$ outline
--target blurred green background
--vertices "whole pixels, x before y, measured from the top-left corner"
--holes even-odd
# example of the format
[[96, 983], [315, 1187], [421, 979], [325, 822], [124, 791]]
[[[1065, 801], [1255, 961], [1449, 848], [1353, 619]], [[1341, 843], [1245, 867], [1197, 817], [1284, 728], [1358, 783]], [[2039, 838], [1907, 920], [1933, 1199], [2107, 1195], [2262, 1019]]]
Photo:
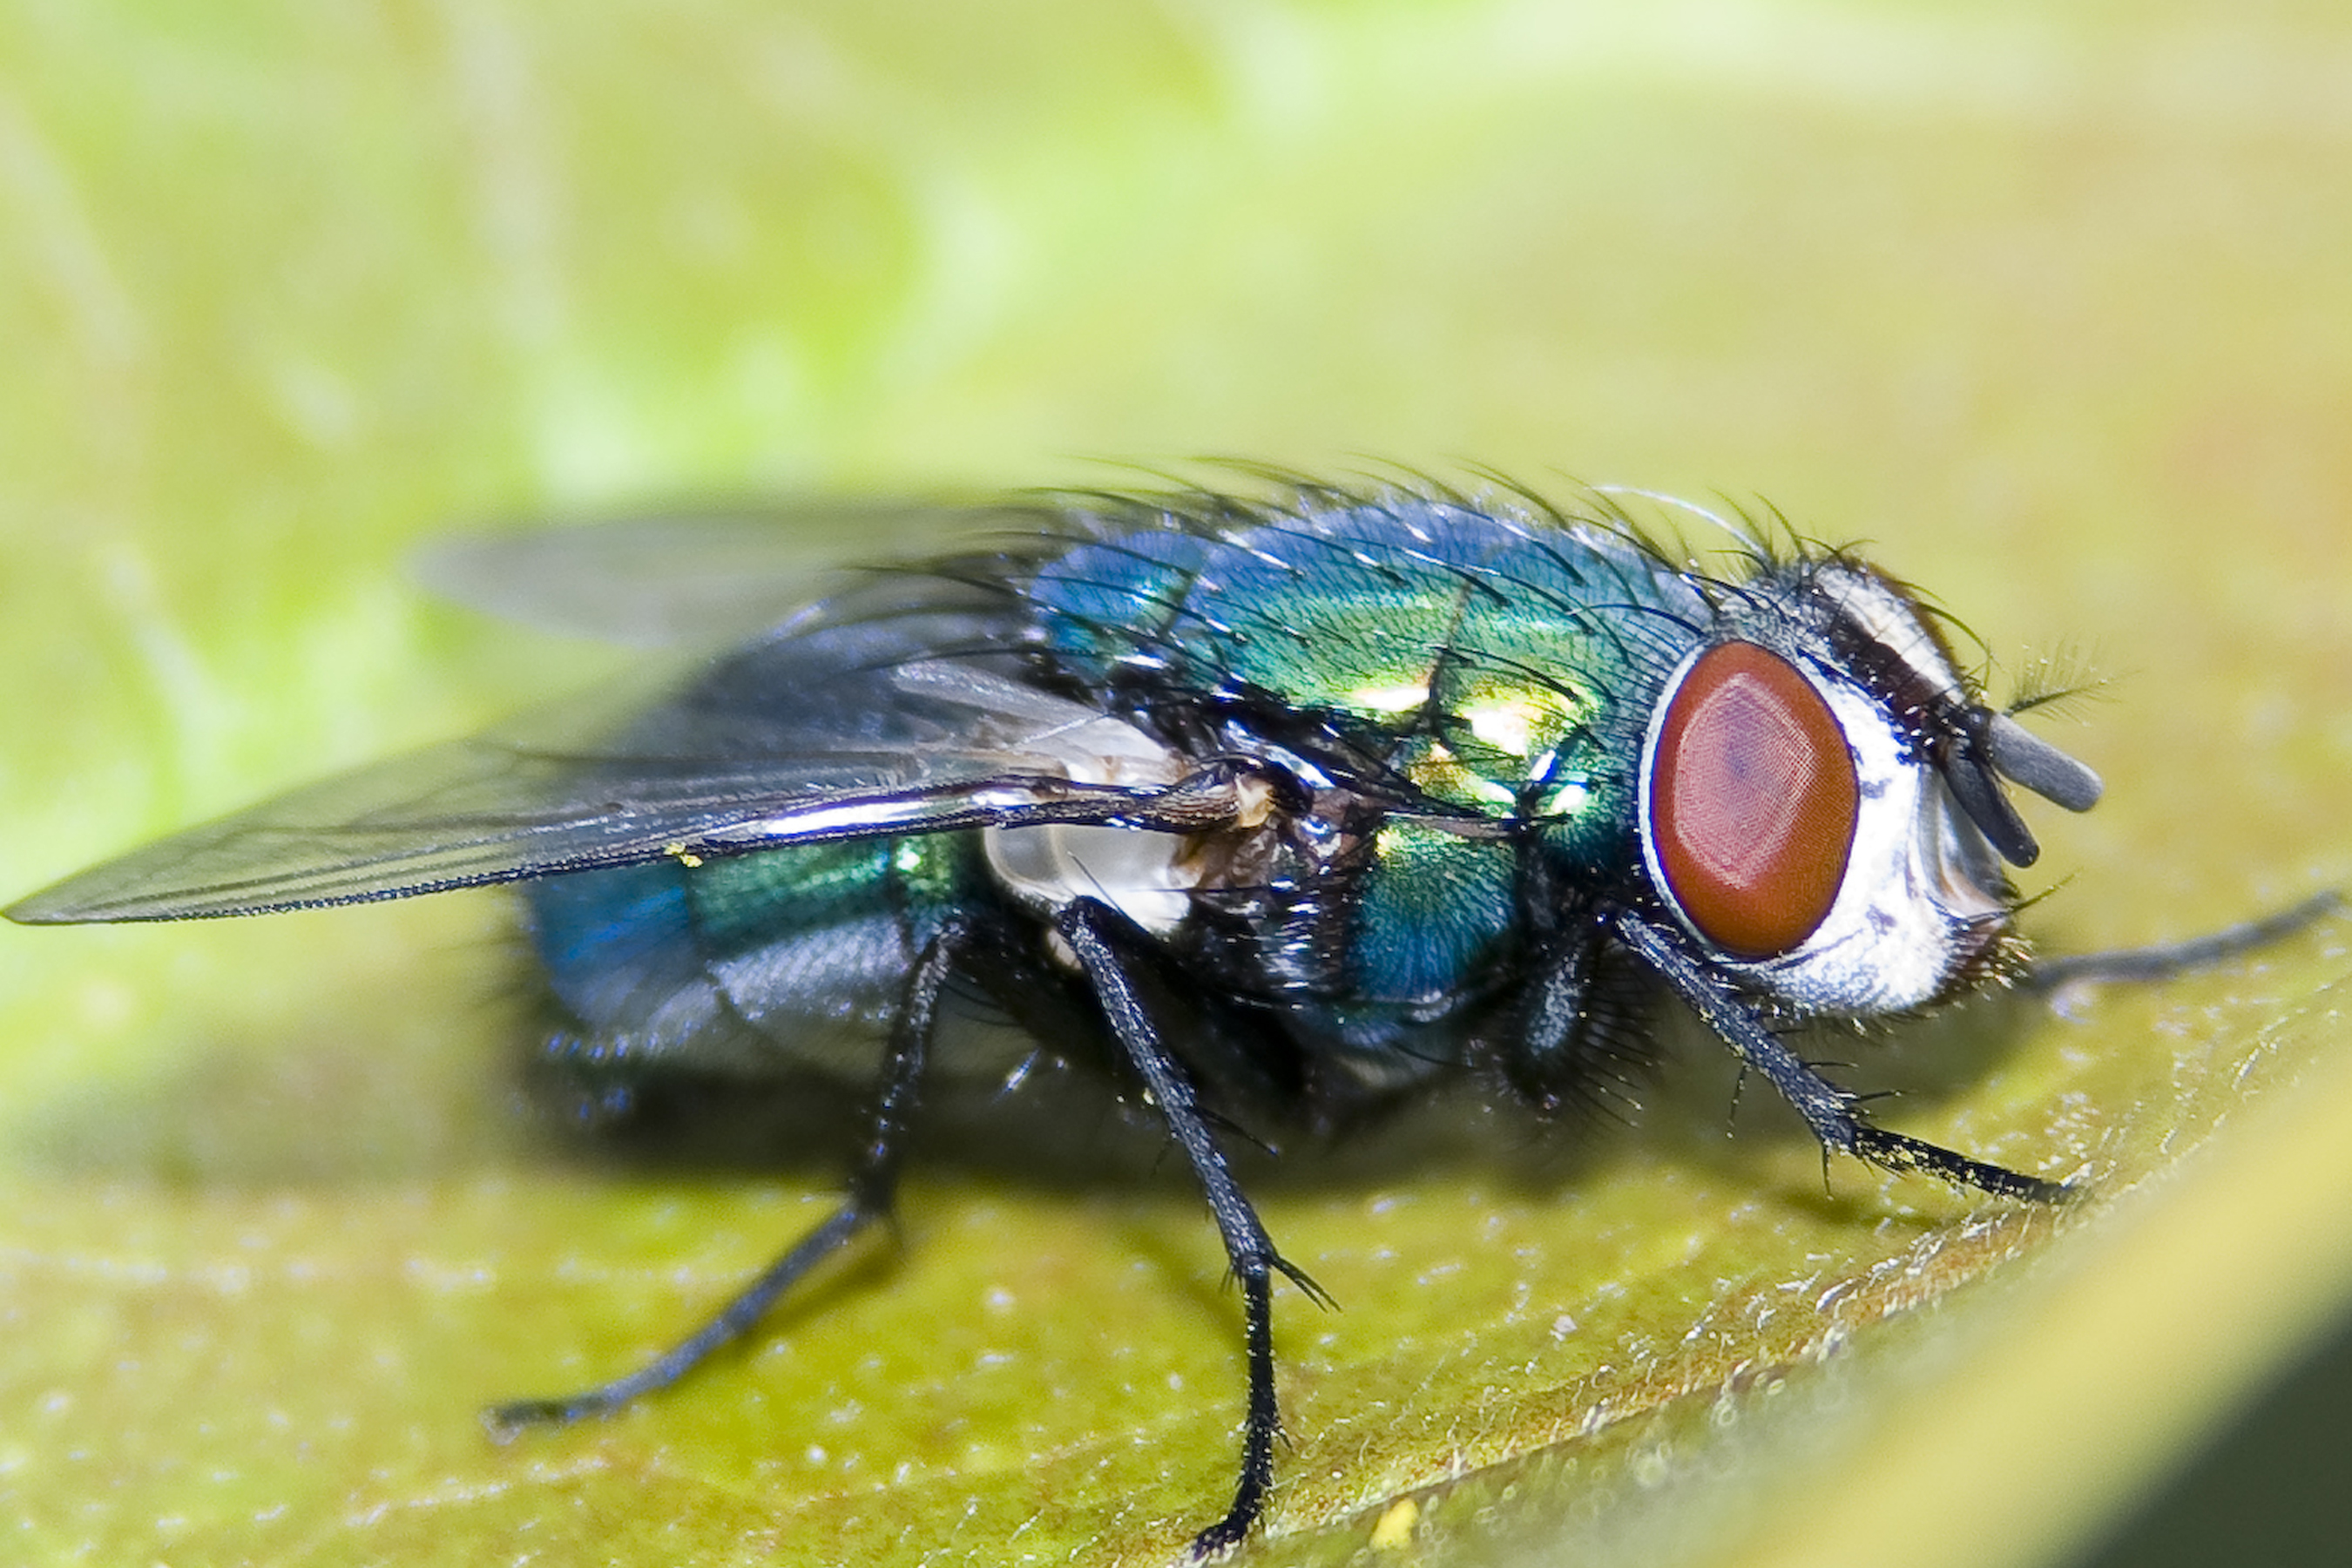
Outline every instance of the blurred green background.
[[[1980, 635], [2003, 682], [2053, 650], [2116, 679], [2058, 737], [2107, 774], [2110, 800], [2081, 821], [2044, 814], [2032, 931], [2068, 950], [2192, 931], [2352, 880], [2352, 23], [2336, 5], [1279, 4], [261, 4], [191, 7], [18, 0], [0, 18], [0, 890], [12, 894], [208, 813], [597, 679], [616, 656], [496, 627], [426, 601], [403, 575], [419, 541], [489, 520], [573, 518], [688, 499], [1118, 482], [1105, 461], [1236, 454], [1315, 468], [1469, 462], [1772, 504], [1931, 588]], [[1089, 1189], [935, 1169], [908, 1193], [905, 1257], [879, 1249], [674, 1396], [594, 1428], [488, 1445], [474, 1410], [625, 1368], [719, 1300], [824, 1203], [826, 1172], [614, 1168], [541, 1137], [514, 1087], [513, 944], [500, 899], [476, 895], [220, 926], [0, 932], [0, 1512], [26, 1562], [1162, 1561], [1225, 1500], [1238, 1407], [1239, 1327], [1199, 1205], [1177, 1184]], [[1708, 1050], [1685, 1046], [1630, 1129], [1459, 1114], [1496, 1161], [1356, 1152], [1269, 1192], [1268, 1223], [1344, 1310], [1277, 1298], [1293, 1443], [1255, 1562], [2058, 1563], [2082, 1548], [2335, 1311], [2352, 1273], [2338, 1199], [2352, 1173], [2341, 925], [2221, 974], [2048, 1008], [1997, 1002], [1842, 1053], [1900, 1125], [2038, 1172], [2094, 1175], [2100, 1196], [2058, 1218], [1820, 1163]], [[812, 563], [876, 543], [811, 536]]]

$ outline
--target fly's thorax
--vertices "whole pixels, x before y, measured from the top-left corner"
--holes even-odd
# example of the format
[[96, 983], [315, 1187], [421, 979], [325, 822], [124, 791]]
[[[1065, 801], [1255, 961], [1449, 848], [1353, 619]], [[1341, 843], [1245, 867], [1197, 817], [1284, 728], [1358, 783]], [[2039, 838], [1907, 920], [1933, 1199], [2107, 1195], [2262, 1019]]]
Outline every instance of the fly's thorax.
[[1666, 682], [1651, 718], [1640, 769], [1639, 835], [1649, 879], [1671, 913], [1722, 971], [1801, 1013], [1864, 1016], [1915, 1008], [1951, 993], [1982, 973], [2007, 926], [2011, 897], [1996, 855], [1955, 800], [1936, 757], [1909, 722], [1917, 688], [1958, 697], [1966, 689], [1936, 639], [1906, 605], [1878, 596], [1886, 584], [1854, 574], [1833, 589], [1866, 605], [1874, 658], [1845, 659], [1797, 615], [1759, 614], [1771, 601], [1760, 597], [1684, 659]]

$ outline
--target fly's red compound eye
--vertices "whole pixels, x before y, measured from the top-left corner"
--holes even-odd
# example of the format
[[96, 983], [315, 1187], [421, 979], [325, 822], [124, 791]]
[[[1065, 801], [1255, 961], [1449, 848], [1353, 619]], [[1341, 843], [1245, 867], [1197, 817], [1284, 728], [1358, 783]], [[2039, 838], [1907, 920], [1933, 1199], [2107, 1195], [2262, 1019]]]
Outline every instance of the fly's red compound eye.
[[1735, 956], [1759, 960], [1787, 952], [1802, 942], [1828, 915], [1842, 884], [1854, 832], [1859, 787], [1847, 742], [1831, 710], [1811, 682], [1790, 662], [1755, 644], [1732, 640], [1706, 650], [1689, 668], [1664, 715], [1653, 755], [1647, 823], [1655, 860], [1682, 911], [1701, 934]]

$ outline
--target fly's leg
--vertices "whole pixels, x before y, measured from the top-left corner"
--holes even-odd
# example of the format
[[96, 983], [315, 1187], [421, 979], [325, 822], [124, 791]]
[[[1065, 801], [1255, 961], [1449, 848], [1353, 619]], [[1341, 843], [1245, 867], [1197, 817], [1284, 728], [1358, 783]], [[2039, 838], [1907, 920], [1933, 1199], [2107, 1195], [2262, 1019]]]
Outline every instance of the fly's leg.
[[2224, 963], [2287, 938], [2345, 908], [2344, 895], [2329, 889], [2272, 915], [2223, 929], [2201, 937], [2170, 943], [2038, 960], [2019, 981], [2021, 986], [2038, 992], [2053, 992], [2076, 982], [2118, 981], [2132, 982], [2156, 981]]
[[1280, 1431], [1271, 1333], [1271, 1277], [1278, 1270], [1319, 1300], [1321, 1290], [1278, 1254], [1257, 1215], [1231, 1173], [1189, 1079], [1160, 1042], [1157, 1029], [1109, 938], [1125, 921], [1093, 899], [1079, 898], [1062, 907], [1055, 927], [1076, 956], [1122, 1053], [1138, 1072], [1167, 1128], [1193, 1168], [1222, 1237], [1232, 1271], [1244, 1295], [1247, 1359], [1247, 1407], [1238, 1485], [1227, 1515], [1198, 1534], [1191, 1550], [1195, 1562], [1223, 1552], [1242, 1542], [1262, 1511], [1272, 1476], [1274, 1447]]
[[1528, 1004], [1504, 1052], [1501, 1061], [1507, 1077], [1524, 1099], [1549, 1114], [1561, 1107], [1584, 1070], [1577, 1051], [1591, 1021], [1592, 984], [1597, 933], [1577, 932], [1558, 943], [1529, 992]]
[[970, 941], [970, 931], [959, 921], [944, 927], [928, 944], [913, 970], [889, 1040], [882, 1086], [868, 1140], [852, 1173], [845, 1200], [832, 1215], [795, 1244], [698, 1331], [635, 1373], [565, 1397], [516, 1401], [486, 1411], [485, 1423], [502, 1439], [529, 1424], [562, 1424], [610, 1414], [639, 1398], [674, 1384], [719, 1349], [748, 1332], [786, 1290], [874, 1223], [889, 1217], [908, 1127], [918, 1100], [939, 1004], [954, 965]]
[[1929, 1142], [1874, 1126], [1861, 1113], [1857, 1096], [1831, 1083], [1772, 1033], [1750, 1006], [1710, 978], [1668, 933], [1633, 912], [1620, 910], [1613, 917], [1614, 929], [1627, 947], [1651, 966], [1747, 1066], [1763, 1075], [1799, 1113], [1822, 1145], [1892, 1170], [1920, 1173], [1999, 1196], [2040, 1203], [2062, 1202], [2076, 1194], [2074, 1188], [1969, 1157]]

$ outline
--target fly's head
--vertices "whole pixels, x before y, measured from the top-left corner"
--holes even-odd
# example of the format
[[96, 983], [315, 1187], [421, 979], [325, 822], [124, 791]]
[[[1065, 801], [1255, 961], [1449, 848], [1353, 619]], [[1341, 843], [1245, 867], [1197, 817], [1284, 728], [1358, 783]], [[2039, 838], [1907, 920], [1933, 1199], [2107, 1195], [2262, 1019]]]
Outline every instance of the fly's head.
[[1794, 1014], [1865, 1016], [1924, 1006], [1980, 981], [1992, 968], [2016, 902], [2003, 865], [2030, 866], [2039, 849], [2005, 791], [2004, 780], [2078, 812], [2097, 801], [2097, 775], [1983, 702], [1928, 617], [1902, 586], [1854, 561], [1831, 555], [1775, 566], [1724, 594], [1710, 634], [1670, 674], [1649, 722], [1641, 766], [1638, 821], [1644, 867], [1663, 903], [1718, 971]]

